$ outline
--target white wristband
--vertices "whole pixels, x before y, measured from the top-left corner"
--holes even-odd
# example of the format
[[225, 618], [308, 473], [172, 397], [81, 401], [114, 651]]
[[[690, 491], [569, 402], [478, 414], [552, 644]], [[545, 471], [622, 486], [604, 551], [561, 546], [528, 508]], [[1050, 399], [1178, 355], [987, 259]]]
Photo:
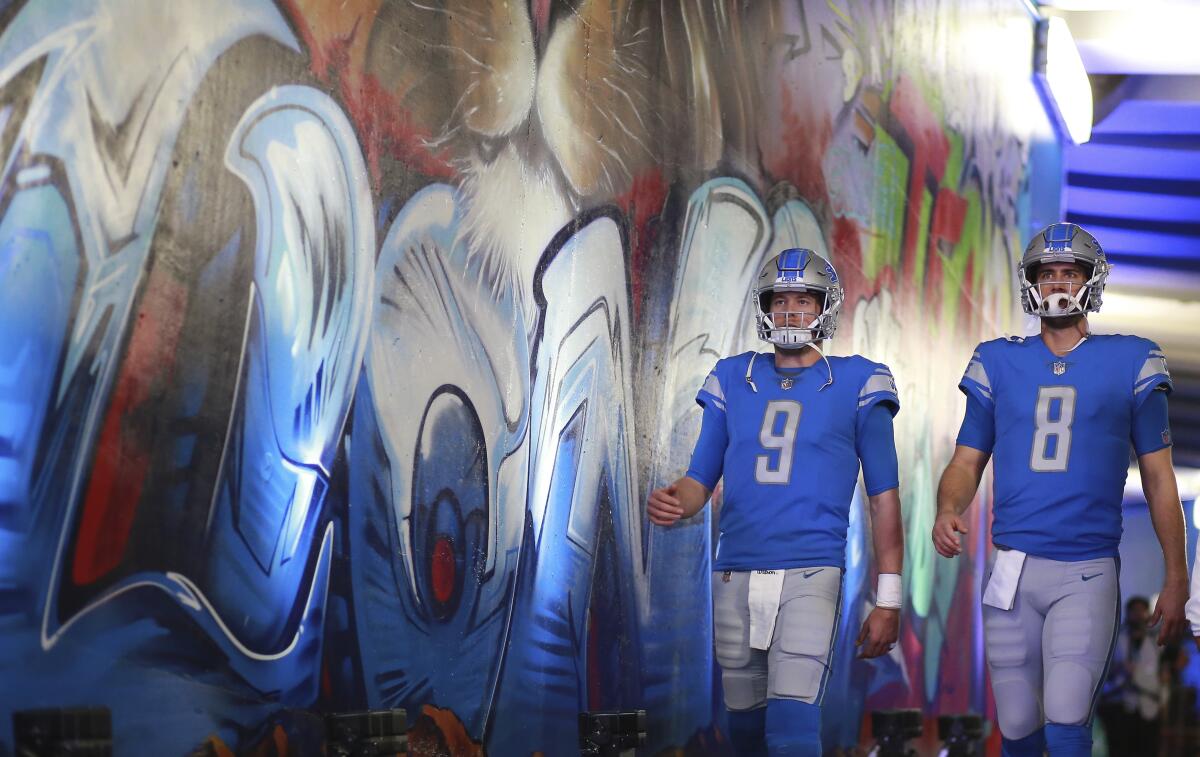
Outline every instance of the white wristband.
[[876, 607], [891, 609], [900, 609], [902, 605], [902, 586], [900, 574], [893, 574], [886, 573], [878, 575]]

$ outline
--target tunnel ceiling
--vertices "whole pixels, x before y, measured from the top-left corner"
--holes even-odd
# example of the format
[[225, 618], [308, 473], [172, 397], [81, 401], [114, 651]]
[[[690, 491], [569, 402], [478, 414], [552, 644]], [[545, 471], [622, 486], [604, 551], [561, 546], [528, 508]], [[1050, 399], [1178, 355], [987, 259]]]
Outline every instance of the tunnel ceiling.
[[1200, 27], [1200, 5], [1179, 0], [1161, 0], [1153, 4], [1123, 0], [1057, 0], [1041, 4], [1043, 12], [1065, 18], [1078, 46], [1093, 87], [1095, 113], [1092, 138], [1083, 145], [1067, 145], [1064, 156], [1065, 184], [1063, 200], [1066, 219], [1084, 226], [1100, 239], [1114, 265], [1103, 311], [1093, 324], [1098, 331], [1139, 334], [1158, 341], [1167, 353], [1175, 386], [1170, 409], [1177, 465], [1200, 468], [1200, 48], [1186, 30]]

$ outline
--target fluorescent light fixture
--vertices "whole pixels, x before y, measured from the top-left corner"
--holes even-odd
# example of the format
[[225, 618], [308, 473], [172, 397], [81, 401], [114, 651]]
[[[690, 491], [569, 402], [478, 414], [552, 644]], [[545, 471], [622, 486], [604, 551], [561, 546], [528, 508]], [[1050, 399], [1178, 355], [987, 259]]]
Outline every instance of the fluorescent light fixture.
[[1081, 57], [1065, 21], [1057, 16], [1036, 22], [1035, 73], [1055, 118], [1073, 142], [1079, 145], [1087, 142], [1091, 135], [1093, 108], [1091, 87]]

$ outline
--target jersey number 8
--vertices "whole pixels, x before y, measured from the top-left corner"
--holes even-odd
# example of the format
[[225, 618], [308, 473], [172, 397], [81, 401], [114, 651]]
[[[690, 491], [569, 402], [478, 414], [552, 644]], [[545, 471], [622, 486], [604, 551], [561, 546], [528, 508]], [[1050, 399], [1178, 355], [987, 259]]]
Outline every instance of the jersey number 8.
[[[771, 466], [772, 454], [757, 455], [755, 472], [757, 482], [761, 484], [789, 484], [794, 453], [794, 442], [802, 411], [802, 405], [798, 402], [790, 400], [773, 400], [768, 402], [760, 431], [759, 440], [762, 447], [767, 450], [774, 450], [778, 452], [777, 465]], [[779, 433], [774, 430], [781, 425]], [[779, 416], [784, 416], [781, 424]]]
[[[1071, 444], [1072, 426], [1076, 401], [1076, 388], [1071, 386], [1040, 387], [1035, 410], [1035, 431], [1031, 450], [1030, 467], [1033, 472], [1066, 472]], [[1055, 418], [1051, 418], [1051, 409], [1058, 409]]]

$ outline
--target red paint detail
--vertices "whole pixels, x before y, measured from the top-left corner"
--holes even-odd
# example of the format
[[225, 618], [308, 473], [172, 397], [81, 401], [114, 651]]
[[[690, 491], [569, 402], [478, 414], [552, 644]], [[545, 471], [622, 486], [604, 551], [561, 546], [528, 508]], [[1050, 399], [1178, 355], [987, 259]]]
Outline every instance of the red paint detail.
[[614, 203], [623, 210], [629, 223], [630, 269], [633, 318], [635, 324], [639, 322], [644, 291], [644, 275], [651, 248], [657, 236], [657, 227], [652, 222], [662, 214], [670, 187], [660, 167], [653, 167], [635, 177], [628, 191], [614, 199]]
[[[927, 257], [928, 264], [925, 281], [929, 312], [937, 314], [941, 312], [943, 293], [943, 256], [953, 254], [953, 248], [961, 238], [968, 205], [966, 200], [949, 188], [941, 187], [936, 195], [929, 229]], [[974, 308], [967, 308], [969, 313]]]
[[[323, 698], [327, 701], [332, 701], [333, 697], [333, 689], [331, 676], [329, 668], [329, 664], [327, 659], [322, 659], [320, 685]], [[325, 645], [326, 655], [328, 652], [328, 645]]]
[[829, 223], [829, 244], [845, 294], [845, 298], [838, 328], [839, 338], [853, 339], [854, 310], [861, 301], [871, 299], [884, 289], [894, 288], [895, 271], [889, 267], [878, 274], [873, 282], [868, 279], [862, 267], [862, 236], [865, 232], [854, 219], [836, 214]]
[[911, 146], [909, 184], [906, 206], [906, 218], [902, 251], [903, 269], [911, 272], [915, 259], [916, 241], [920, 231], [922, 199], [925, 187], [938, 185], [943, 177], [951, 146], [937, 117], [929, 108], [916, 84], [908, 76], [900, 76], [889, 103], [894, 133], [899, 126], [898, 138], [906, 137]]
[[937, 193], [930, 233], [931, 243], [938, 242], [944, 242], [948, 246], [956, 245], [960, 241], [968, 207], [967, 200], [949, 188], [943, 187]]
[[907, 629], [901, 632], [899, 641], [909, 680], [909, 685], [902, 703], [896, 706], [923, 708], [923, 693], [925, 689], [923, 660], [924, 656], [924, 643], [917, 637], [912, 623], [902, 624], [902, 628]]
[[359, 33], [369, 35], [375, 14], [359, 15], [349, 33], [337, 34], [313, 26], [296, 0], [284, 0], [285, 7], [310, 53], [310, 70], [324, 83], [336, 89], [353, 123], [365, 155], [373, 186], [379, 188], [382, 176], [382, 159], [387, 156], [431, 178], [448, 179], [458, 174], [450, 163], [450, 152], [444, 149], [436, 152], [428, 148], [435, 132], [432, 125], [418, 123], [412, 111], [402, 105], [403, 93], [393, 92], [375, 76], [364, 71], [361, 61], [352, 59], [351, 49]]
[[349, 114], [358, 127], [359, 134], [365, 145], [368, 165], [374, 185], [378, 187], [381, 176], [381, 158], [388, 156], [404, 164], [411, 169], [434, 178], [447, 179], [455, 177], [457, 173], [450, 163], [450, 151], [446, 149], [435, 152], [428, 148], [434, 134], [427, 125], [418, 124], [412, 112], [400, 104], [400, 97], [392, 92], [373, 75], [362, 74], [357, 87], [344, 86], [342, 92]]
[[824, 204], [829, 197], [823, 169], [823, 159], [832, 140], [832, 125], [828, 116], [805, 106], [805, 100], [797, 101], [788, 82], [784, 82], [780, 90], [780, 114], [781, 126], [777, 138], [760, 142], [763, 163], [769, 174], [778, 179], [789, 181], [797, 190], [800, 196], [811, 204]]
[[150, 463], [153, 439], [145, 429], [156, 389], [171, 378], [188, 292], [181, 283], [157, 267], [150, 274], [108, 410], [101, 427], [92, 471], [84, 497], [72, 563], [71, 579], [78, 585], [89, 584], [101, 578], [117, 566], [123, 558]]
[[550, 0], [531, 0], [531, 13], [535, 27], [535, 33], [539, 39], [544, 39], [549, 24], [550, 6]]
[[[957, 561], [958, 571], [955, 588], [944, 623], [943, 636], [940, 652], [939, 671], [932, 711], [939, 713], [964, 713], [972, 710], [972, 695], [983, 682], [974, 680], [976, 650], [974, 642], [981, 629], [976, 626], [975, 608], [979, 606], [980, 598], [975, 589], [976, 583], [973, 579], [974, 565], [965, 556]], [[936, 611], [932, 611], [925, 623], [939, 623]]]
[[449, 537], [441, 536], [436, 541], [431, 559], [431, 582], [434, 599], [439, 603], [445, 604], [452, 598], [456, 579], [456, 567], [453, 543]]

